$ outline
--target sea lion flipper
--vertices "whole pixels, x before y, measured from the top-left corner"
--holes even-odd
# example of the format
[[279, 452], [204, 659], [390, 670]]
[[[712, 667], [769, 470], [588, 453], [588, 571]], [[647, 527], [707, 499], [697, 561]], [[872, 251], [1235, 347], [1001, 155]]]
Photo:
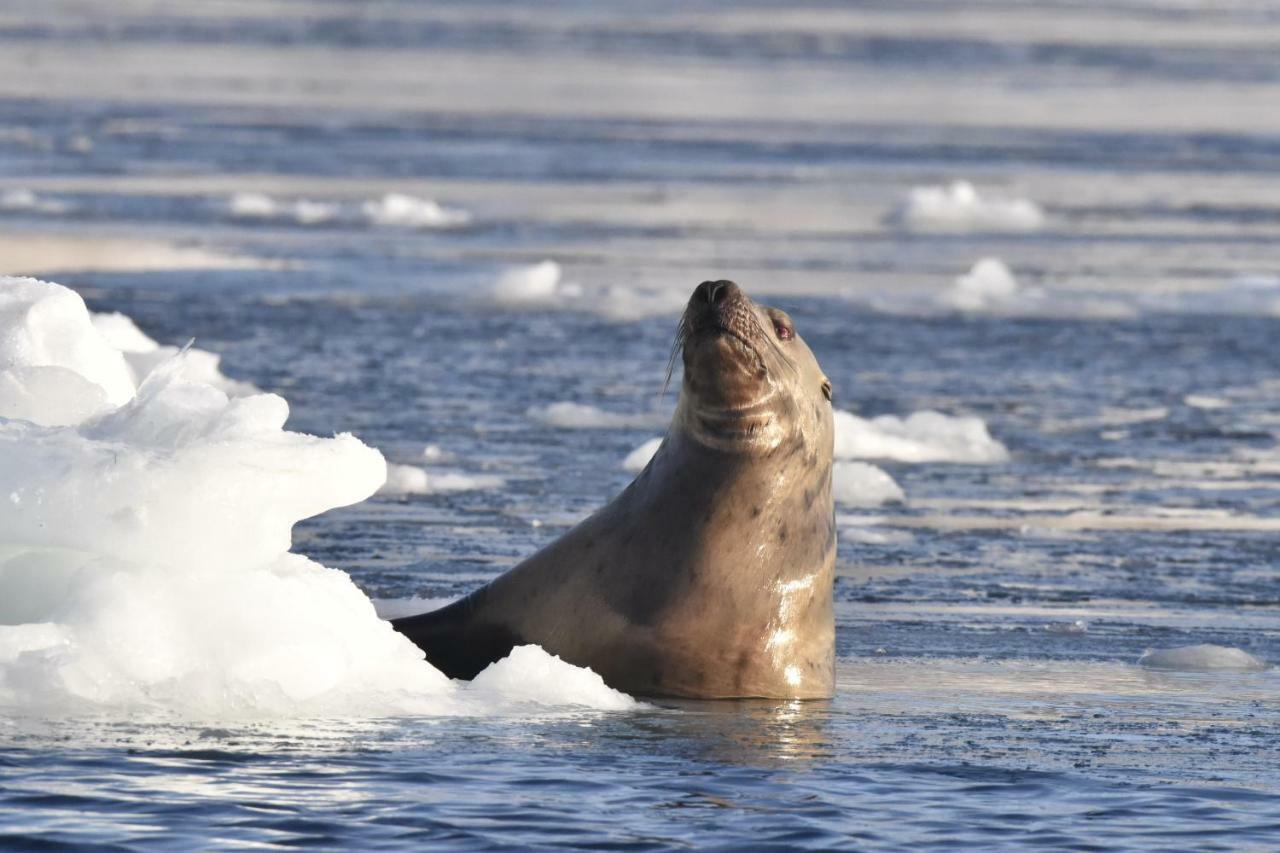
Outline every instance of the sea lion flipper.
[[484, 617], [483, 601], [487, 587], [438, 610], [392, 620], [392, 627], [409, 639], [425, 653], [427, 661], [451, 678], [470, 680], [489, 665], [507, 656], [522, 641], [510, 628]]

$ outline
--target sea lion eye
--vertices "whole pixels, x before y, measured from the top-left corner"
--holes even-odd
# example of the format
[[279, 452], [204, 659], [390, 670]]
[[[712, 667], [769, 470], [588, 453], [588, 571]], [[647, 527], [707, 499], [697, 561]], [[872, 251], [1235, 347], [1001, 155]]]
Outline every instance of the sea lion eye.
[[828, 402], [831, 402], [833, 398], [833, 392], [831, 383], [824, 380], [821, 388], [823, 395]]
[[775, 333], [780, 340], [791, 340], [794, 336], [794, 332], [791, 327], [780, 321], [775, 320], [774, 325]]

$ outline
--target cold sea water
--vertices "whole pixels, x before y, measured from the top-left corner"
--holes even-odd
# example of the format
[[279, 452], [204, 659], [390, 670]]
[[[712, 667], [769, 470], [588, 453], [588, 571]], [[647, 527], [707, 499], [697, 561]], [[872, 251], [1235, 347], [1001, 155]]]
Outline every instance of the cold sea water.
[[1280, 842], [1280, 678], [1274, 669], [1223, 668], [1222, 653], [1139, 666], [1143, 652], [1212, 643], [1280, 664], [1280, 413], [1280, 13], [1271, 2], [687, 3], [126, 2], [96, 6], [17, 0], [0, 9], [0, 269], [72, 285], [96, 312], [123, 311], [155, 340], [218, 352], [225, 374], [288, 398], [291, 429], [323, 436], [350, 430], [418, 480], [297, 525], [293, 549], [349, 574], [387, 612], [464, 594], [552, 540], [627, 484], [624, 458], [662, 430], [676, 391], [662, 389], [679, 307], [699, 280], [725, 277], [788, 311], [834, 382], [837, 408], [867, 419], [931, 411], [982, 419], [989, 437], [945, 419], [844, 454], [878, 466], [902, 493], [868, 494], [877, 471], [838, 488], [837, 695], [831, 702], [657, 702], [617, 712], [563, 706], [456, 716], [253, 714], [222, 720], [79, 706], [0, 716], [0, 847], [544, 847], [1274, 849]]

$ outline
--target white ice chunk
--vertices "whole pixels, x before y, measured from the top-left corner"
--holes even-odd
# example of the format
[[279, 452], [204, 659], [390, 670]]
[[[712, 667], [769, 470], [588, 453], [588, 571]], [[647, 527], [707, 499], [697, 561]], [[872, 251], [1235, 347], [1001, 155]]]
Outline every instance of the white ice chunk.
[[1258, 671], [1270, 668], [1268, 663], [1238, 648], [1209, 644], [1199, 644], [1188, 646], [1146, 651], [1138, 660], [1139, 665], [1153, 669], [1187, 671], [1205, 671], [1228, 670]]
[[[7, 388], [12, 394], [29, 395], [34, 387], [67, 389], [67, 378], [38, 378], [30, 368], [64, 368], [100, 388], [106, 402], [119, 406], [134, 395], [134, 380], [123, 356], [93, 326], [82, 298], [74, 291], [32, 279], [0, 277], [0, 374], [15, 371], [24, 375], [13, 377]], [[36, 423], [46, 423], [39, 410], [40, 406], [29, 399], [20, 405]], [[68, 411], [66, 400], [60, 395], [52, 404], [59, 414]], [[51, 415], [50, 425], [67, 422]]]
[[866, 419], [838, 409], [834, 414], [835, 438], [835, 457], [845, 459], [887, 459], [910, 463], [943, 462], [986, 464], [1005, 462], [1010, 458], [1007, 449], [989, 434], [986, 424], [979, 418], [971, 416], [951, 416], [929, 410], [913, 413], [905, 419], [889, 415]]
[[[284, 431], [287, 403], [267, 393], [236, 399], [184, 373], [182, 359], [168, 360], [148, 374], [135, 395], [122, 356], [93, 325], [80, 297], [57, 285], [7, 278], [0, 282], [0, 344], [8, 374], [36, 404], [103, 409], [77, 424], [58, 426], [13, 419], [0, 421], [0, 706], [55, 717], [83, 713], [156, 711], [209, 719], [244, 714], [496, 713], [516, 702], [534, 701], [608, 708], [629, 707], [630, 700], [600, 685], [594, 675], [531, 652], [488, 687], [463, 688], [423, 661], [422, 652], [390, 627], [346, 575], [289, 552], [292, 526], [300, 519], [363, 499], [387, 478], [382, 456], [350, 435], [320, 438]], [[125, 398], [119, 406], [106, 396], [109, 385]], [[143, 341], [130, 333], [134, 351], [150, 352]]]
[[833, 467], [833, 482], [832, 486], [833, 498], [837, 503], [853, 506], [876, 506], [891, 502], [902, 502], [905, 498], [904, 492], [888, 473], [875, 466], [860, 462], [837, 461]]
[[494, 701], [529, 703], [545, 705], [577, 705], [600, 710], [628, 710], [640, 706], [633, 698], [607, 686], [601, 677], [589, 669], [572, 666], [534, 645], [516, 646], [509, 655], [486, 668], [471, 682], [470, 689], [473, 695], [485, 696]]
[[637, 473], [643, 470], [657, 452], [664, 438], [657, 437], [648, 440], [636, 448], [626, 456], [622, 463], [622, 468], [628, 472]]
[[610, 412], [591, 405], [571, 402], [557, 402], [542, 406], [531, 407], [526, 414], [532, 419], [551, 426], [566, 428], [583, 428], [588, 429], [605, 428], [645, 428], [665, 425], [670, 419], [670, 413], [662, 412], [635, 413], [631, 414]]
[[552, 309], [590, 313], [614, 321], [625, 322], [656, 316], [680, 313], [686, 303], [687, 294], [670, 290], [640, 288], [623, 285], [600, 286], [589, 290], [576, 283], [564, 281], [562, 269], [555, 261], [547, 260], [535, 265], [510, 269], [497, 280], [487, 295], [496, 302], [515, 308]]
[[290, 219], [302, 225], [311, 225], [332, 221], [341, 215], [342, 208], [339, 203], [301, 199], [290, 201], [277, 200], [268, 195], [257, 192], [241, 192], [233, 195], [228, 202], [228, 209], [233, 217], [245, 219], [260, 219], [267, 220]]
[[1027, 199], [983, 198], [971, 183], [964, 181], [956, 181], [944, 186], [925, 186], [913, 188], [897, 217], [909, 228], [959, 230], [1031, 231], [1042, 227], [1045, 221], [1044, 213], [1038, 205]]
[[65, 202], [44, 198], [27, 188], [16, 188], [0, 192], [0, 210], [13, 211], [28, 211], [53, 214], [62, 213], [72, 209], [71, 205]]
[[1019, 295], [1019, 286], [1011, 271], [1000, 259], [988, 257], [977, 261], [968, 273], [957, 278], [953, 287], [943, 293], [940, 298], [943, 304], [961, 311], [977, 312], [1008, 304]]
[[381, 494], [395, 496], [399, 495], [428, 494], [448, 492], [489, 490], [500, 488], [505, 484], [503, 478], [493, 475], [481, 475], [456, 472], [428, 472], [417, 466], [398, 464], [388, 464], [386, 482], [377, 490]]
[[470, 221], [470, 215], [465, 211], [443, 207], [434, 201], [399, 193], [389, 193], [376, 200], [366, 201], [362, 206], [362, 210], [367, 219], [375, 225], [411, 228], [441, 228], [462, 225]]

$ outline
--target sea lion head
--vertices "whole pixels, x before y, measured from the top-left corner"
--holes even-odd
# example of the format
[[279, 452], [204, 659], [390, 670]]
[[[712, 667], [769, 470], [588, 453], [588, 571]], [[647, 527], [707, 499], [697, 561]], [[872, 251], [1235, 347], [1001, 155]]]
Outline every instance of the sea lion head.
[[754, 302], [734, 281], [721, 280], [703, 282], [694, 290], [680, 324], [672, 355], [683, 354], [683, 385], [675, 420], [690, 438], [716, 450], [764, 456], [796, 440], [813, 448], [829, 447], [832, 440], [831, 384], [786, 312]]

